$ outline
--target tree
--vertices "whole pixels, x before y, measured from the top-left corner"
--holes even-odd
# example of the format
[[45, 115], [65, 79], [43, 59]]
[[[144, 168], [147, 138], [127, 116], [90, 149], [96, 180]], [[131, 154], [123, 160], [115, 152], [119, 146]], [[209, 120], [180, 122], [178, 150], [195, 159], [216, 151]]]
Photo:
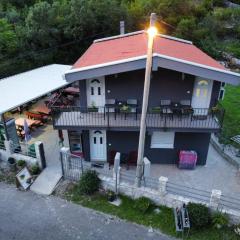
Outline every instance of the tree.
[[8, 55], [12, 55], [15, 51], [17, 47], [17, 38], [13, 28], [12, 25], [9, 24], [6, 19], [0, 19], [0, 57], [1, 57], [8, 54]]
[[56, 2], [50, 4], [44, 1], [45, 2], [40, 2], [35, 4], [30, 8], [25, 21], [26, 23], [26, 35], [30, 46], [36, 49], [43, 48], [47, 48], [47, 47], [56, 45], [58, 43], [63, 41], [62, 37], [64, 30], [62, 29], [64, 18], [63, 12], [61, 8], [61, 4]]
[[189, 39], [189, 40], [193, 40], [193, 33], [196, 28], [196, 25], [195, 18], [191, 17], [192, 18], [183, 18], [179, 23], [177, 26], [176, 31], [175, 30], [176, 35], [182, 38]]
[[86, 37], [92, 36], [96, 34], [102, 33], [103, 36], [106, 36], [114, 34], [119, 34], [119, 23], [126, 15], [125, 8], [115, 0], [71, 0], [70, 5], [70, 12], [68, 20], [68, 26], [66, 32], [76, 39], [80, 39]]

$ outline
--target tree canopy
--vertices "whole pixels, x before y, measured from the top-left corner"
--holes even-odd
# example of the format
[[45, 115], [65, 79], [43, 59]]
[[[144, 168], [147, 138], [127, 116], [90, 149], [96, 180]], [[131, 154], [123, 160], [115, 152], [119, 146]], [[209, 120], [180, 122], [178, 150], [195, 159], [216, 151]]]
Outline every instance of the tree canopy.
[[[239, 41], [240, 33], [240, 8], [229, 8], [224, 5], [224, 0], [204, 0], [200, 1], [190, 0], [79, 0], [2, 0], [0, 3], [0, 77], [6, 76], [12, 74], [38, 66], [51, 63], [63, 63], [72, 64], [82, 53], [89, 45], [93, 39], [108, 36], [119, 34], [119, 22], [124, 19], [127, 32], [136, 31], [146, 28], [149, 20], [149, 16], [151, 12], [156, 12], [158, 16], [158, 29], [163, 33], [191, 40], [199, 47], [215, 58], [222, 58], [222, 51], [226, 51], [232, 54], [236, 57], [240, 57], [240, 45]], [[234, 1], [238, 4], [238, 0]]]

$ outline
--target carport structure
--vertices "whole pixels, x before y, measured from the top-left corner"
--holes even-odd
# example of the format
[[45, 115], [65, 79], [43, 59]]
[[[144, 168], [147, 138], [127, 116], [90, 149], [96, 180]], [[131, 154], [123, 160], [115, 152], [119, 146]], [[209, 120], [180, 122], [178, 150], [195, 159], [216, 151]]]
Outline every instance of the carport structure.
[[5, 129], [6, 139], [9, 140], [9, 136], [6, 125], [4, 114], [5, 113], [31, 101], [41, 97], [56, 90], [64, 87], [69, 84], [63, 77], [65, 72], [71, 69], [70, 65], [55, 64], [51, 64], [18, 74], [5, 78], [0, 80], [0, 121], [2, 121]]

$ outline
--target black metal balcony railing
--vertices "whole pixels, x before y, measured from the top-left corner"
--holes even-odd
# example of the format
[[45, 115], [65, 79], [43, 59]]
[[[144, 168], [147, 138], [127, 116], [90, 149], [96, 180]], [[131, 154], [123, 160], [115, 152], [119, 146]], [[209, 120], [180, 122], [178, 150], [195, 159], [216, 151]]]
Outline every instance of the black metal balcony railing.
[[[99, 107], [89, 108], [77, 106], [66, 106], [62, 107], [56, 106], [52, 106], [53, 125], [57, 128], [81, 127], [84, 128], [140, 128], [141, 110], [140, 108], [125, 108]], [[213, 108], [197, 108], [199, 109], [187, 108], [174, 110], [155, 108], [149, 109], [146, 118], [146, 124], [147, 128], [156, 128], [183, 129], [181, 128], [190, 129], [203, 129], [217, 131], [221, 128], [224, 114], [224, 109], [219, 107]]]

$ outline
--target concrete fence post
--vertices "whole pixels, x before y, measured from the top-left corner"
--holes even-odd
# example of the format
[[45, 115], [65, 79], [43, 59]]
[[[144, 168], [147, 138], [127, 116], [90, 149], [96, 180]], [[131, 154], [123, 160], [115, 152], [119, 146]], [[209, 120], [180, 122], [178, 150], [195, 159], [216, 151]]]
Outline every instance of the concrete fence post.
[[144, 174], [143, 172], [144, 177], [150, 177], [151, 165], [151, 163], [148, 158], [144, 157], [143, 162], [144, 160]]
[[213, 189], [211, 194], [210, 203], [210, 207], [215, 210], [217, 210], [220, 203], [220, 201], [222, 193], [220, 190]]
[[113, 174], [113, 179], [117, 178], [116, 177], [116, 172], [118, 174], [119, 173], [118, 170], [119, 172], [120, 160], [120, 154], [121, 153], [117, 152], [114, 159]]
[[166, 189], [167, 185], [168, 179], [167, 177], [161, 176], [159, 179], [159, 191], [161, 196], [162, 196], [166, 195], [167, 191]]
[[120, 183], [120, 177], [121, 171], [121, 167], [119, 165], [117, 175], [117, 182], [119, 186]]
[[46, 162], [44, 150], [43, 143], [40, 141], [38, 141], [34, 144], [36, 156], [37, 162], [39, 166], [42, 170], [45, 168], [46, 168]]
[[5, 140], [4, 143], [7, 155], [7, 159], [13, 154], [12, 143], [12, 141], [10, 140]]
[[60, 157], [61, 167], [63, 179], [65, 176], [65, 169], [68, 170], [69, 170], [70, 167], [71, 169], [71, 163], [70, 148], [66, 147], [62, 147], [60, 150]]

